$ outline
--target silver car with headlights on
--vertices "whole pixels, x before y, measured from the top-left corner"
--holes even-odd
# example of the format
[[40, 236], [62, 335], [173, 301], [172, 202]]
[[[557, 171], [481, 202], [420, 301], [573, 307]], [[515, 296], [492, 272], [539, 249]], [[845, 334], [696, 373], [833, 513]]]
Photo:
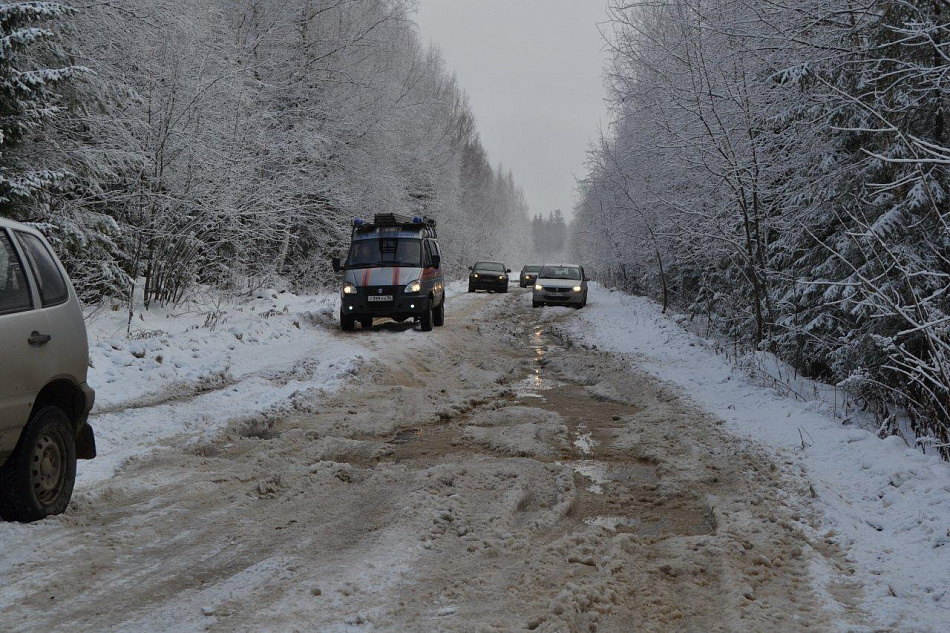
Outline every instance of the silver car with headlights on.
[[537, 308], [547, 305], [564, 305], [579, 308], [586, 306], [588, 293], [588, 279], [582, 266], [571, 264], [558, 264], [554, 265], [545, 265], [538, 274], [533, 290], [533, 307]]

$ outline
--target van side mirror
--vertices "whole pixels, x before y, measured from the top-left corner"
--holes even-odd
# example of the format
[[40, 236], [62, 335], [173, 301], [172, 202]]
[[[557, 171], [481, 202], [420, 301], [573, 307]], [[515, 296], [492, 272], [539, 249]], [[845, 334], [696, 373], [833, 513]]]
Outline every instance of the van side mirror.
[[431, 258], [432, 267], [436, 269], [440, 269], [441, 267], [441, 256], [437, 254], [433, 254]]
[[513, 271], [510, 268], [508, 269], [506, 269], [506, 273], [510, 273]]
[[468, 266], [468, 270], [472, 271], [473, 269], [474, 271], [473, 267], [474, 266]]
[[334, 272], [338, 273], [342, 271], [343, 269], [340, 258], [335, 256], [332, 260], [332, 265]]

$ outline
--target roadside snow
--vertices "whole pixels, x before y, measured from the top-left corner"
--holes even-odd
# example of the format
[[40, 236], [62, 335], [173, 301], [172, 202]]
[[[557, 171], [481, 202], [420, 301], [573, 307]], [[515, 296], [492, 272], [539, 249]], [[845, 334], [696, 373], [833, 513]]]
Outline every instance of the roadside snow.
[[846, 549], [865, 588], [865, 606], [880, 625], [889, 629], [942, 631], [950, 619], [950, 465], [909, 447], [896, 436], [882, 441], [868, 431], [848, 427], [820, 412], [820, 402], [801, 402], [756, 384], [734, 368], [702, 339], [690, 333], [661, 312], [659, 305], [645, 298], [630, 296], [591, 284], [589, 307], [563, 325], [569, 338], [602, 350], [630, 355], [638, 367], [678, 387], [701, 406], [723, 420], [730, 431], [772, 447], [784, 456], [797, 455], [817, 495], [827, 528], [825, 536]]
[[97, 392], [97, 401], [90, 422], [95, 430], [100, 458], [79, 464], [78, 489], [108, 478], [128, 459], [149, 452], [170, 438], [187, 433], [195, 443], [235, 422], [259, 423], [290, 413], [318, 394], [333, 391], [372, 354], [352, 341], [335, 336], [338, 304], [335, 295], [303, 296], [266, 290], [240, 305], [212, 301], [180, 310], [161, 309], [137, 310], [132, 320], [131, 336], [127, 332], [127, 311], [100, 312], [88, 320], [91, 366], [88, 380]]

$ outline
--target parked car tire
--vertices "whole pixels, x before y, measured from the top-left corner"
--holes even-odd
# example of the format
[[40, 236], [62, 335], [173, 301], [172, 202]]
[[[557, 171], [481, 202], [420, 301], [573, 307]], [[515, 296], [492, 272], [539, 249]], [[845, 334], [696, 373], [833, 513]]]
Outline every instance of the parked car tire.
[[55, 405], [47, 405], [35, 412], [26, 426], [14, 451], [0, 470], [0, 518], [11, 521], [30, 522], [63, 513], [70, 502], [76, 478], [75, 430], [70, 419], [64, 411]]
[[435, 311], [433, 317], [433, 322], [434, 326], [439, 327], [444, 326], [445, 316], [445, 302], [444, 297], [439, 306]]
[[354, 331], [356, 322], [355, 317], [347, 315], [341, 314], [340, 319], [341, 329], [347, 332]]
[[421, 330], [424, 332], [428, 332], [432, 331], [434, 324], [434, 311], [431, 300], [428, 300], [426, 309], [420, 319]]
[[468, 293], [474, 293], [475, 291], [474, 287], [470, 284], [468, 288]]
[[543, 302], [537, 301], [533, 301], [533, 308], [539, 308], [544, 306]]

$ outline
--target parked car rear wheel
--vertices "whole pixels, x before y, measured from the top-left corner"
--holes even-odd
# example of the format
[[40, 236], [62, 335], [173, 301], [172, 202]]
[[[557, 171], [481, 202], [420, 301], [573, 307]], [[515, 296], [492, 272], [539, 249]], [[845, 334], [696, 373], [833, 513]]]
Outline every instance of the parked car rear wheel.
[[0, 519], [24, 522], [35, 521], [64, 512], [70, 501], [75, 483], [76, 469], [75, 431], [69, 418], [63, 410], [53, 405], [47, 405], [35, 412], [26, 426], [14, 451], [0, 471]]

